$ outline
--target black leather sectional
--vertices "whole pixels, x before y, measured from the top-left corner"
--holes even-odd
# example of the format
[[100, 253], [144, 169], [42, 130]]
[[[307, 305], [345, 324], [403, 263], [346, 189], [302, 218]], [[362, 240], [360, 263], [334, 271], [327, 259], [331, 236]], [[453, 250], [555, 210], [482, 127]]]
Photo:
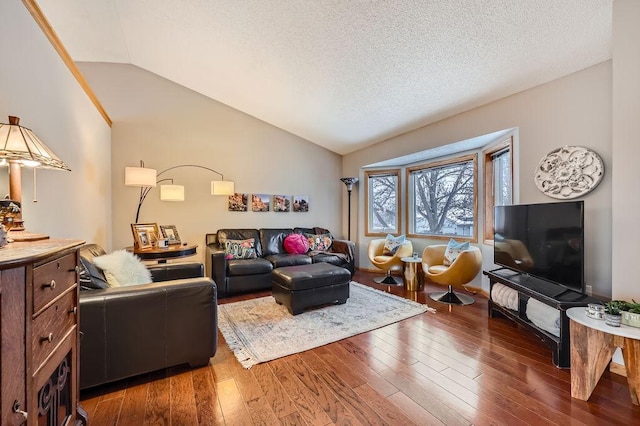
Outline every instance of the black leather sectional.
[[[331, 234], [328, 230], [318, 227], [313, 228], [272, 228], [250, 229], [222, 229], [206, 235], [206, 251], [205, 258], [207, 274], [216, 282], [220, 298], [246, 292], [272, 289], [272, 270], [281, 267], [303, 265], [322, 262], [329, 263], [346, 269], [353, 275], [355, 268], [355, 242], [332, 238], [332, 243], [329, 250], [321, 252], [310, 251], [304, 254], [288, 254], [284, 247], [284, 239], [291, 233], [314, 234]], [[224, 247], [226, 240], [244, 240], [254, 238], [257, 258], [249, 259], [236, 259], [228, 260], [225, 256]]]

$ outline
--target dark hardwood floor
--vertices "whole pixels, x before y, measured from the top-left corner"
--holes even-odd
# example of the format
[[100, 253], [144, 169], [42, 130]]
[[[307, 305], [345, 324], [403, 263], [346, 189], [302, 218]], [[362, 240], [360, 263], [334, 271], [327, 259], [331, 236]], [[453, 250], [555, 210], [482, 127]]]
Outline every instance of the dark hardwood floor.
[[[487, 300], [477, 294], [473, 305], [458, 307], [437, 303], [428, 298], [428, 292], [443, 290], [439, 286], [427, 285], [424, 291], [410, 296], [400, 287], [379, 286], [373, 283], [371, 273], [357, 272], [355, 281], [417, 300], [437, 309], [436, 313], [427, 313], [366, 333], [309, 351], [255, 366], [248, 370], [242, 368], [220, 334], [218, 350], [207, 367], [196, 369], [176, 367], [82, 392], [81, 403], [88, 413], [90, 426], [111, 425], [328, 425], [336, 424], [380, 425], [559, 424], [622, 424], [627, 425], [640, 424], [640, 407], [632, 405], [625, 378], [606, 371], [588, 403], [570, 397], [570, 371], [555, 368], [552, 363], [550, 350], [533, 336], [506, 319], [487, 317]], [[270, 294], [269, 292], [218, 301], [224, 303]]]

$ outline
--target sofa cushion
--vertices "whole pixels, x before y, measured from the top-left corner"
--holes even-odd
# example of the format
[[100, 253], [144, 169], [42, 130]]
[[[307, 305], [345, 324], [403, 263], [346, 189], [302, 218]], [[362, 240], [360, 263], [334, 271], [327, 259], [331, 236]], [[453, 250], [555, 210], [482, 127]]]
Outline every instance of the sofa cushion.
[[341, 253], [318, 253], [310, 257], [313, 263], [318, 263], [322, 262], [331, 264], [336, 266], [345, 267], [348, 262], [347, 256]]
[[270, 273], [272, 271], [273, 267], [272, 263], [263, 258], [257, 258], [253, 259], [247, 259], [227, 260], [227, 275], [230, 277], [234, 276], [251, 275]]
[[250, 238], [254, 238], [255, 244], [255, 248], [257, 257], [262, 257], [262, 248], [260, 242], [260, 237], [259, 233], [257, 229], [237, 229], [221, 229], [217, 231], [217, 237], [216, 239], [220, 249], [224, 251], [226, 240], [230, 239], [233, 240], [245, 240]]
[[252, 259], [257, 257], [255, 249], [255, 240], [252, 238], [242, 240], [235, 240], [227, 239], [225, 242], [225, 255], [226, 259]]
[[109, 288], [109, 285], [102, 269], [92, 262], [95, 257], [104, 255], [105, 253], [104, 249], [98, 245], [94, 244], [86, 244], [79, 250], [80, 257], [79, 280], [81, 290], [102, 289]]
[[294, 232], [300, 234], [315, 234], [315, 228], [306, 228], [296, 227], [295, 229], [294, 227]]
[[288, 228], [286, 229], [264, 228], [259, 230], [262, 250], [262, 256], [266, 256], [274, 254], [279, 254], [286, 253], [284, 245], [284, 241], [287, 236], [293, 233], [293, 229]]
[[277, 254], [275, 255], [266, 256], [265, 259], [269, 261], [273, 264], [274, 269], [280, 267], [302, 265], [307, 264], [311, 264], [312, 262], [311, 258], [304, 254]]
[[309, 243], [305, 236], [301, 234], [294, 233], [287, 236], [284, 241], [284, 247], [286, 252], [290, 254], [302, 254], [306, 253], [309, 249]]

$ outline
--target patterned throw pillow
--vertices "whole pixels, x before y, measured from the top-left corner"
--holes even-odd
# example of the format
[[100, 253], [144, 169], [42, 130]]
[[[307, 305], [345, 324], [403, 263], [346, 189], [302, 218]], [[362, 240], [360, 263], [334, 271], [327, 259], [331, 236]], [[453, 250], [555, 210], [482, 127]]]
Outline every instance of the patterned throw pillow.
[[300, 234], [294, 233], [287, 236], [284, 240], [284, 247], [286, 252], [290, 254], [302, 254], [306, 253], [309, 249], [309, 243], [306, 237]]
[[309, 249], [313, 251], [327, 251], [331, 247], [332, 243], [331, 234], [304, 234], [309, 244]]
[[454, 239], [450, 239], [450, 240], [445, 251], [444, 259], [443, 261], [443, 265], [450, 266], [461, 252], [470, 249], [470, 242], [458, 243]]
[[227, 260], [236, 259], [249, 259], [256, 258], [255, 242], [254, 238], [243, 240], [234, 240], [230, 239], [225, 241], [225, 256]]
[[392, 234], [387, 234], [383, 250], [383, 255], [388, 256], [393, 256], [404, 243], [405, 241], [405, 235], [401, 235], [395, 238]]

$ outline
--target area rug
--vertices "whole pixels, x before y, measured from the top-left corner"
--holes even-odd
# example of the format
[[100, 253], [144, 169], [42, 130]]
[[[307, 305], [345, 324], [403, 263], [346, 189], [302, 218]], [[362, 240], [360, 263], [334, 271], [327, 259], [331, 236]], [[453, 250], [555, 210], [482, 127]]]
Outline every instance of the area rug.
[[253, 365], [311, 349], [394, 323], [428, 311], [436, 312], [433, 308], [351, 281], [350, 288], [350, 296], [346, 303], [341, 305], [331, 305], [307, 311], [295, 316], [291, 315], [284, 306], [278, 305], [272, 296], [220, 305], [218, 307], [218, 326], [230, 348], [244, 368], [249, 368]]

